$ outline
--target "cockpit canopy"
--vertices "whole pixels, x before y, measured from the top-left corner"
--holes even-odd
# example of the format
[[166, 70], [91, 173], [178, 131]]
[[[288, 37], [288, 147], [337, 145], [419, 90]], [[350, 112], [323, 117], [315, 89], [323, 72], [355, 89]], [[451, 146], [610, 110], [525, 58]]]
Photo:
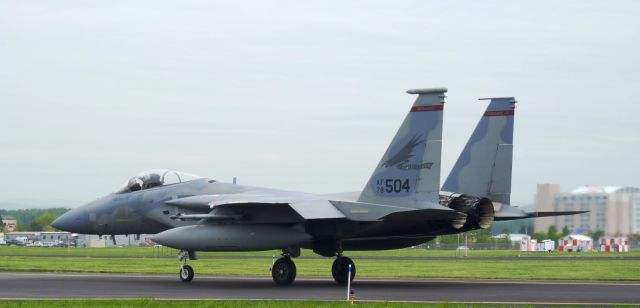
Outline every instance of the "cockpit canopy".
[[142, 172], [128, 180], [122, 188], [118, 189], [115, 193], [125, 193], [148, 189], [156, 187], [176, 184], [190, 181], [201, 178], [203, 177], [187, 173], [164, 169], [155, 169]]

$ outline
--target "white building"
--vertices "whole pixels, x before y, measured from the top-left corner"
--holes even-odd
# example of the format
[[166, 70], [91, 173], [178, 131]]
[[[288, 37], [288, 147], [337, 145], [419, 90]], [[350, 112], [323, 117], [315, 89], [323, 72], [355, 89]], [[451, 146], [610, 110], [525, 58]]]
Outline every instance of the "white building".
[[76, 234], [75, 236], [77, 239], [77, 247], [106, 247], [129, 246], [133, 246], [135, 247], [143, 245], [147, 245], [147, 239], [150, 235], [140, 235], [140, 237], [133, 235], [115, 235], [115, 245], [113, 240], [110, 235], [104, 235], [100, 237], [96, 235]]
[[537, 240], [530, 237], [522, 237], [520, 243], [520, 251], [550, 252], [555, 250], [555, 242], [549, 239], [543, 240], [539, 242]]
[[39, 232], [39, 240], [43, 243], [59, 243], [61, 242], [66, 243], [71, 240], [71, 233], [67, 232]]
[[[6, 215], [4, 216], [2, 216], [2, 222], [4, 225], [7, 231], [8, 232], [14, 232], [17, 226], [17, 221], [15, 217]], [[0, 232], [2, 231], [1, 229]]]
[[598, 230], [604, 231], [606, 235], [640, 233], [640, 188], [634, 187], [602, 186], [585, 186], [577, 188], [570, 192], [561, 192], [559, 184], [538, 184], [536, 196], [536, 211], [590, 211], [587, 213], [576, 215], [549, 217], [537, 218], [534, 223], [534, 232], [546, 232], [551, 225], [555, 225], [559, 231], [568, 226], [570, 231], [575, 232], [580, 229], [594, 232]]
[[536, 251], [545, 252], [550, 252], [555, 250], [555, 243], [553, 240], [547, 239], [545, 240], [543, 240], [536, 245]]
[[10, 232], [6, 234], [6, 240], [33, 241], [38, 241], [39, 239], [39, 232]]
[[520, 244], [520, 251], [526, 252], [529, 251], [535, 251], [537, 243], [537, 240], [535, 239], [531, 239], [530, 237], [528, 238], [522, 238]]
[[493, 237], [496, 238], [504, 238], [508, 236], [510, 241], [513, 243], [518, 243], [522, 241], [524, 239], [529, 239], [530, 237], [529, 235], [525, 234], [519, 234], [513, 233], [515, 234], [500, 234]]

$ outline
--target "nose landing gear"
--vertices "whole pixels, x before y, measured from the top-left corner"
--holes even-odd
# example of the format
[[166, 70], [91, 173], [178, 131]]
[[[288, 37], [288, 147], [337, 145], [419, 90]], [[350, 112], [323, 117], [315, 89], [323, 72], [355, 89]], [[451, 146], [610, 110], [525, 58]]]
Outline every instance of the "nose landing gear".
[[194, 271], [192, 267], [186, 264], [187, 260], [190, 259], [194, 260], [196, 259], [195, 254], [195, 252], [191, 251], [188, 252], [183, 250], [180, 250], [178, 254], [178, 259], [181, 263], [182, 264], [180, 269], [179, 276], [182, 282], [190, 282], [193, 280], [194, 276]]

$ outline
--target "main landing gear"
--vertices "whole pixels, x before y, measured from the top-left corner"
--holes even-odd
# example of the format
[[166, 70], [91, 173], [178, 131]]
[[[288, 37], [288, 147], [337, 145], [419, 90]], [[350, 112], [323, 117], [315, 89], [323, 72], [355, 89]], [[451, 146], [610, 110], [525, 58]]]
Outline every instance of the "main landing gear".
[[[291, 258], [300, 256], [300, 251], [299, 250], [283, 250], [282, 256], [275, 261], [271, 269], [272, 277], [275, 283], [279, 285], [289, 285], [293, 283], [296, 277], [297, 268]], [[347, 284], [348, 279], [353, 280], [356, 274], [356, 268], [354, 262], [349, 258], [338, 254], [334, 262], [333, 261], [331, 272], [335, 281], [340, 284]]]
[[292, 284], [296, 277], [297, 271], [295, 264], [291, 258], [300, 256], [300, 249], [298, 248], [296, 249], [287, 249], [283, 250], [282, 256], [275, 261], [271, 269], [272, 277], [275, 283], [279, 285], [288, 285]]
[[189, 252], [182, 250], [180, 250], [178, 254], [178, 259], [181, 263], [182, 264], [180, 269], [179, 276], [182, 282], [190, 282], [193, 280], [194, 276], [194, 271], [192, 267], [186, 264], [187, 260], [190, 259], [196, 259], [195, 256], [195, 252]]
[[[338, 255], [332, 266], [332, 275], [335, 281], [340, 284], [344, 284], [347, 283], [347, 278], [349, 275], [350, 280], [354, 280], [356, 273], [356, 268], [354, 262], [350, 258], [342, 256], [343, 255]], [[351, 265], [351, 271], [350, 275], [348, 274], [349, 270], [349, 265]]]
[[273, 265], [271, 270], [273, 279], [276, 284], [281, 285], [290, 285], [295, 280], [296, 274], [296, 267], [294, 263], [289, 256], [284, 256], [277, 259]]

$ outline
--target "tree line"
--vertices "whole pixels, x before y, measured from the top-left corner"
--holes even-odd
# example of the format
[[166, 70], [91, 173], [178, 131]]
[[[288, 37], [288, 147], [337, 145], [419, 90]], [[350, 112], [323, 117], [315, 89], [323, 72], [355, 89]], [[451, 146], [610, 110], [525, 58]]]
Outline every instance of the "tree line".
[[[12, 210], [0, 209], [0, 217], [13, 216], [16, 220], [16, 231], [57, 231], [49, 225], [58, 217], [71, 209], [65, 208], [49, 208], [47, 209], [26, 209]], [[1, 226], [3, 232], [7, 232], [6, 228], [3, 223]]]
[[[510, 240], [508, 235], [512, 233], [508, 228], [499, 227], [501, 234], [507, 234], [503, 237], [492, 237], [492, 234], [498, 233], [492, 228], [481, 230], [475, 230], [460, 234], [455, 234], [438, 236], [434, 243], [428, 244], [430, 246], [448, 249], [461, 246], [465, 246], [465, 237], [468, 246], [474, 249], [510, 249], [514, 244]], [[566, 225], [560, 232], [554, 224], [548, 228], [547, 232], [536, 232], [531, 234], [531, 238], [539, 241], [551, 239], [555, 242], [572, 233]], [[606, 233], [602, 230], [597, 230], [588, 234], [597, 243], [599, 238]], [[634, 240], [634, 235], [630, 235], [629, 238]], [[636, 236], [640, 239], [640, 235]]]

